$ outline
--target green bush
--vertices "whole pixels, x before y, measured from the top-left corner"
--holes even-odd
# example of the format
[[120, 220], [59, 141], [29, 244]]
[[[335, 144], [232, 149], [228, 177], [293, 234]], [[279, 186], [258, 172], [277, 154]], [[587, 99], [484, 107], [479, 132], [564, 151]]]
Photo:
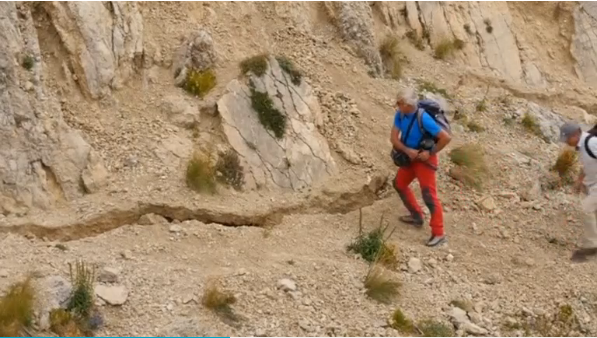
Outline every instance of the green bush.
[[30, 55], [26, 55], [23, 59], [21, 64], [24, 69], [30, 70], [32, 69], [35, 63], [35, 61], [34, 57]]
[[422, 80], [418, 80], [419, 84], [418, 86], [419, 92], [426, 92], [438, 94], [442, 95], [445, 99], [450, 99], [451, 97], [447, 92], [445, 89], [437, 87], [434, 83], [428, 81]]
[[205, 96], [209, 91], [215, 87], [217, 83], [215, 73], [210, 69], [204, 71], [200, 71], [192, 69], [189, 69], [187, 73], [185, 81], [183, 87], [186, 91], [193, 95], [197, 96], [201, 98]]
[[277, 109], [274, 107], [274, 103], [267, 93], [260, 92], [255, 89], [253, 85], [250, 86], [251, 95], [250, 99], [251, 99], [252, 108], [257, 112], [260, 123], [267, 129], [273, 132], [276, 138], [280, 139], [284, 137], [287, 121], [287, 117]]
[[281, 69], [285, 71], [290, 77], [291, 81], [294, 85], [299, 86], [301, 83], [302, 78], [302, 74], [296, 67], [293, 61], [288, 58], [284, 56], [277, 56], [276, 59]]
[[246, 74], [250, 72], [259, 77], [263, 76], [266, 72], [268, 68], [268, 54], [261, 54], [246, 59], [241, 62], [240, 66], [242, 74]]
[[95, 270], [86, 266], [82, 261], [77, 261], [74, 268], [69, 262], [69, 269], [71, 281], [73, 287], [70, 299], [66, 309], [71, 311], [76, 317], [87, 321], [91, 316], [94, 305], [94, 290], [93, 285], [95, 278]]

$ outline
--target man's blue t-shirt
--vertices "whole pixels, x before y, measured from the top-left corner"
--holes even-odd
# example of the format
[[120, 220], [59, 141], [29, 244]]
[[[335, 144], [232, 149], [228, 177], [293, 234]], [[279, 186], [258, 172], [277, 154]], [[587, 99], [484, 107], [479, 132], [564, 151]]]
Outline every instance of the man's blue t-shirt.
[[[397, 111], [394, 121], [394, 126], [401, 131], [401, 141], [408, 147], [414, 149], [418, 149], [423, 137], [416, 115], [416, 112], [411, 114], [403, 114], [399, 111]], [[421, 118], [421, 122], [425, 131], [429, 133], [432, 137], [436, 137], [441, 130], [441, 128], [431, 116], [423, 110]], [[412, 121], [412, 126], [408, 135], [408, 139], [404, 139], [411, 124]]]

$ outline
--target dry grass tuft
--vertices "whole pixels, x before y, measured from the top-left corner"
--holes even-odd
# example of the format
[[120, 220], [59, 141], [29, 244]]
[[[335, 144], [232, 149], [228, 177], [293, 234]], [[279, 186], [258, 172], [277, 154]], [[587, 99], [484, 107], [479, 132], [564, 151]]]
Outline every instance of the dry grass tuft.
[[50, 330], [60, 336], [67, 337], [84, 337], [86, 336], [81, 330], [75, 319], [72, 317], [71, 313], [63, 309], [55, 309], [50, 312]]
[[477, 103], [476, 107], [476, 111], [480, 112], [484, 112], [487, 111], [487, 103], [485, 99], [482, 100]]
[[392, 79], [399, 79], [402, 74], [402, 70], [401, 53], [399, 47], [399, 42], [397, 37], [392, 35], [388, 35], [383, 41], [379, 48], [379, 51], [386, 70]]
[[228, 307], [236, 302], [236, 299], [232, 293], [225, 291], [221, 291], [218, 286], [216, 282], [211, 282], [206, 288], [203, 295], [202, 302], [203, 305], [208, 308], [214, 310], [222, 309]]
[[412, 321], [404, 315], [404, 314], [400, 309], [396, 309], [392, 316], [391, 323], [391, 327], [398, 331], [402, 334], [410, 335], [414, 335], [415, 331], [415, 327]]
[[187, 72], [186, 79], [183, 85], [184, 89], [191, 94], [196, 96], [202, 98], [212, 89], [216, 86], [217, 82], [215, 74], [213, 70], [209, 69], [202, 71], [192, 69]]
[[23, 329], [29, 327], [33, 318], [34, 290], [28, 277], [25, 281], [11, 285], [7, 293], [0, 300], [0, 336], [5, 337], [14, 337], [21, 336]]
[[415, 47], [416, 48], [421, 51], [425, 50], [425, 43], [422, 37], [418, 36], [417, 32], [415, 30], [411, 30], [405, 33], [405, 35], [407, 38]]
[[485, 131], [485, 127], [482, 126], [482, 125], [475, 121], [469, 121], [467, 124], [468, 129], [473, 132], [477, 132], [477, 133]]
[[535, 116], [532, 115], [528, 113], [525, 113], [522, 118], [521, 123], [526, 130], [531, 133], [539, 137], [544, 140], [546, 140], [546, 137], [541, 130], [540, 126]]
[[210, 157], [199, 153], [195, 153], [188, 163], [186, 173], [186, 182], [188, 187], [200, 193], [206, 192], [212, 194], [216, 192], [215, 169], [211, 162]]
[[456, 39], [451, 40], [449, 39], [444, 39], [437, 44], [434, 49], [434, 58], [442, 60], [453, 54], [456, 50], [460, 50], [464, 48], [465, 44], [464, 40]]
[[246, 74], [250, 72], [259, 77], [263, 76], [266, 72], [268, 68], [268, 54], [261, 54], [246, 59], [241, 62], [240, 66], [242, 74]]
[[488, 172], [489, 171], [484, 158], [484, 152], [481, 146], [474, 144], [465, 144], [465, 145], [455, 148], [449, 153], [450, 158], [453, 163], [457, 165], [450, 173], [452, 177], [462, 182], [466, 185], [477, 189], [481, 189]]
[[573, 184], [578, 170], [578, 154], [575, 150], [571, 149], [564, 149], [559, 155], [550, 171], [557, 173], [559, 179], [558, 182], [554, 182], [554, 186], [550, 188], [554, 188]]
[[447, 99], [451, 99], [451, 96], [449, 95], [445, 89], [436, 86], [435, 83], [423, 80], [419, 80], [418, 83], [418, 91], [421, 93], [425, 92], [437, 94], [442, 95], [443, 97]]
[[365, 279], [364, 284], [367, 296], [383, 304], [390, 304], [393, 300], [399, 296], [399, 291], [402, 286], [400, 282], [393, 280], [389, 272], [379, 265], [374, 264], [370, 269]]
[[276, 59], [281, 69], [285, 71], [290, 77], [291, 81], [294, 85], [298, 86], [301, 84], [302, 76], [302, 72], [298, 69], [293, 61], [285, 56], [277, 56]]
[[419, 329], [423, 337], [453, 337], [455, 334], [453, 328], [445, 324], [435, 320], [431, 319], [428, 319], [421, 321], [417, 324], [417, 328]]

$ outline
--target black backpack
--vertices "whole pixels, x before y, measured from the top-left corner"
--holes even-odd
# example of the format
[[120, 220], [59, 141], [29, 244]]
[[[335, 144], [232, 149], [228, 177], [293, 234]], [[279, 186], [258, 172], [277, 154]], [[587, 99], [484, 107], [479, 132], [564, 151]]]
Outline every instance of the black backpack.
[[425, 131], [422, 124], [422, 114], [421, 109], [427, 112], [436, 122], [442, 129], [451, 134], [451, 127], [443, 109], [441, 107], [437, 101], [430, 99], [424, 99], [419, 102], [417, 114], [418, 123], [422, 134], [424, 135]]

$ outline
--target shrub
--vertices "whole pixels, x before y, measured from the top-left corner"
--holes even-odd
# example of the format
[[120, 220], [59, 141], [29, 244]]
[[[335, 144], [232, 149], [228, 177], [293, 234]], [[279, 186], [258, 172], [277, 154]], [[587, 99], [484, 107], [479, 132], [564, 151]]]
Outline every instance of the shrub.
[[398, 48], [398, 40], [395, 36], [391, 35], [386, 37], [380, 46], [379, 50], [384, 66], [392, 79], [399, 79], [402, 74], [402, 66], [400, 58], [401, 54]]
[[435, 46], [434, 53], [434, 57], [437, 59], [444, 59], [452, 54], [456, 50], [460, 50], [464, 48], [465, 42], [462, 40], [457, 38], [453, 40], [445, 39], [440, 42]]
[[528, 131], [545, 140], [545, 137], [535, 117], [529, 113], [525, 113], [521, 121], [522, 124], [524, 128]]
[[487, 19], [484, 19], [484, 23], [486, 27], [486, 32], [490, 34], [492, 33], [493, 29], [491, 21], [489, 18], [485, 18]]
[[64, 309], [55, 309], [50, 312], [50, 330], [60, 336], [69, 337], [83, 337], [87, 336], [81, 331], [76, 321], [69, 312]]
[[291, 81], [294, 85], [299, 86], [301, 83], [302, 78], [302, 74], [296, 67], [293, 61], [288, 58], [284, 56], [277, 56], [276, 59], [281, 69], [285, 71], [290, 77]]
[[449, 153], [450, 159], [457, 166], [451, 170], [450, 175], [454, 178], [462, 182], [466, 185], [479, 189], [481, 189], [488, 170], [487, 166], [484, 159], [483, 149], [479, 145], [473, 144], [465, 144], [465, 145], [455, 148]]
[[35, 61], [34, 57], [30, 55], [25, 55], [27, 56], [24, 56], [21, 63], [22, 67], [26, 69], [27, 70], [31, 70], [33, 67], [35, 63]]
[[383, 220], [383, 214], [381, 215], [379, 227], [365, 234], [362, 229], [362, 210], [359, 208], [359, 233], [353, 242], [347, 246], [347, 250], [357, 253], [365, 260], [370, 263], [379, 263], [391, 268], [395, 268], [397, 265], [397, 261], [395, 251], [395, 246], [387, 244], [387, 240], [391, 237], [392, 233], [391, 233], [384, 239], [387, 228], [382, 228]]
[[423, 337], [454, 337], [454, 330], [450, 327], [438, 321], [430, 319], [425, 319], [427, 320], [420, 321], [417, 326], [421, 332]]
[[568, 185], [573, 184], [575, 178], [578, 161], [578, 156], [577, 152], [571, 149], [564, 149], [559, 155], [556, 161], [551, 170], [557, 173], [559, 178], [558, 186], [559, 184]]
[[422, 51], [425, 50], [425, 45], [423, 39], [424, 38], [419, 37], [416, 31], [414, 30], [409, 30], [405, 35], [408, 39], [417, 49]]
[[240, 162], [239, 156], [234, 150], [229, 150], [219, 157], [215, 170], [219, 173], [218, 179], [223, 183], [232, 186], [235, 190], [240, 190], [244, 184], [244, 170]]
[[21, 336], [22, 329], [30, 326], [33, 316], [34, 290], [28, 277], [25, 281], [11, 285], [7, 293], [0, 300], [0, 336], [5, 337], [12, 337]]
[[399, 294], [399, 290], [401, 286], [400, 282], [392, 280], [392, 278], [387, 271], [385, 271], [380, 265], [374, 264], [369, 270], [364, 282], [367, 296], [381, 303], [390, 304]]
[[94, 305], [94, 290], [93, 283], [95, 279], [95, 268], [89, 268], [83, 261], [76, 261], [74, 271], [72, 264], [69, 263], [69, 270], [71, 282], [73, 287], [67, 309], [73, 313], [77, 319], [87, 321], [91, 316]]
[[471, 29], [470, 24], [464, 24], [463, 27], [465, 31], [469, 34], [472, 34], [472, 30]]
[[252, 84], [250, 87], [252, 108], [257, 112], [260, 123], [267, 129], [273, 132], [277, 139], [281, 139], [284, 135], [287, 121], [287, 117], [274, 107], [274, 103], [267, 93], [263, 93], [256, 90]]
[[215, 174], [215, 170], [211, 163], [210, 157], [196, 153], [190, 160], [187, 166], [186, 175], [186, 182], [188, 187], [200, 193], [204, 192], [211, 193], [215, 193], [216, 189]]
[[235, 314], [231, 306], [233, 304], [236, 302], [235, 296], [231, 293], [227, 291], [221, 291], [215, 282], [209, 283], [204, 292], [202, 299], [202, 304], [207, 308], [215, 312], [222, 319], [227, 322], [232, 323], [236, 322], [241, 318]]
[[476, 107], [476, 111], [480, 112], [484, 112], [487, 111], [487, 103], [485, 99], [482, 100], [477, 103]]
[[246, 59], [241, 62], [240, 66], [242, 74], [246, 74], [250, 72], [259, 77], [263, 76], [266, 72], [268, 68], [268, 54], [261, 54]]
[[475, 121], [471, 121], [467, 123], [467, 126], [470, 131], [480, 133], [478, 132], [482, 132], [486, 129], [484, 127], [477, 122]]
[[391, 327], [403, 334], [409, 335], [413, 335], [415, 333], [415, 329], [412, 320], [408, 319], [400, 309], [396, 309], [393, 313], [391, 323]]
[[193, 95], [203, 98], [209, 91], [215, 87], [217, 83], [215, 73], [210, 69], [203, 71], [193, 69], [189, 69], [187, 73], [185, 81], [183, 84], [183, 88], [188, 92]]
[[434, 83], [428, 81], [422, 80], [418, 80], [419, 83], [418, 88], [419, 92], [427, 92], [441, 95], [445, 98], [447, 99], [451, 99], [451, 97], [447, 92], [445, 89], [437, 87]]

